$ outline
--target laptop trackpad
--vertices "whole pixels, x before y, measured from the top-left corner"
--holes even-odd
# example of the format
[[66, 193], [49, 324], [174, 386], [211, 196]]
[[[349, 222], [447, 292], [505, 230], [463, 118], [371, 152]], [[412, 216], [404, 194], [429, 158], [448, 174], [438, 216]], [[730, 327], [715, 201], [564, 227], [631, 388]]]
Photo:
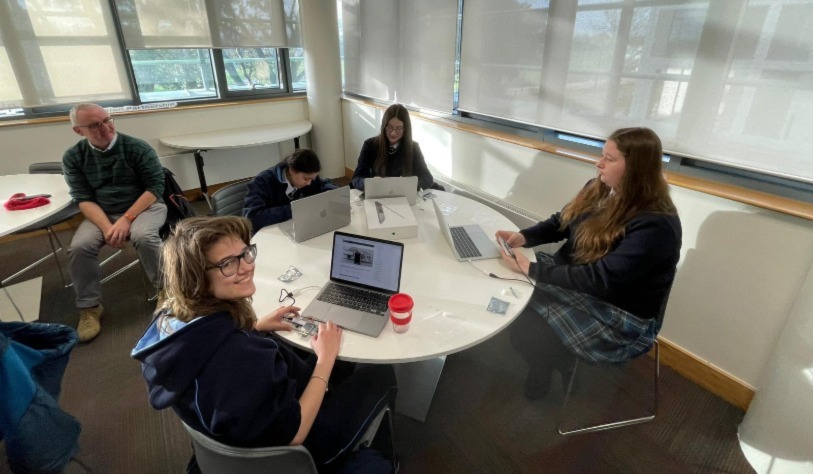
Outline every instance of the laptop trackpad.
[[327, 313], [320, 318], [324, 321], [331, 321], [340, 326], [346, 328], [357, 328], [364, 317], [365, 313], [347, 308], [334, 306], [327, 311]]

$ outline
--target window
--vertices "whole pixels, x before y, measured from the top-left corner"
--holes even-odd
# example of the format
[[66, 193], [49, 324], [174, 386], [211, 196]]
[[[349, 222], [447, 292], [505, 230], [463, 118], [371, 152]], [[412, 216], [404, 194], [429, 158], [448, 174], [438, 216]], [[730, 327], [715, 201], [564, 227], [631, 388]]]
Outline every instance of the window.
[[[813, 36], [806, 33], [813, 22], [813, 0], [749, 0], [727, 1], [691, 0], [471, 0], [433, 3], [430, 8], [408, 0], [341, 0], [340, 32], [345, 92], [449, 113], [453, 117], [524, 136], [600, 152], [600, 143], [617, 127], [646, 126], [656, 131], [664, 143], [670, 170], [813, 202], [813, 156], [809, 152], [807, 132], [812, 126], [813, 98], [809, 78], [813, 63]], [[449, 32], [458, 23], [457, 37]]]
[[734, 2], [653, 0], [649, 1], [522, 1], [514, 3], [466, 0], [463, 11], [459, 111], [466, 115], [494, 117], [595, 138], [605, 137], [618, 127], [647, 126], [658, 132], [669, 152], [689, 158], [683, 164], [707, 162], [752, 174], [763, 174], [813, 184], [813, 159], [810, 154], [807, 132], [813, 124], [807, 111], [813, 110], [808, 74], [813, 65], [813, 36], [800, 33], [813, 23], [813, 1], [779, 0], [745, 0]]
[[263, 96], [304, 90], [306, 85], [297, 0], [170, 0], [163, 2], [145, 2], [134, 0], [0, 0], [0, 118], [34, 117], [40, 114], [64, 113], [72, 102], [89, 101], [112, 105], [123, 105], [155, 102], [216, 100]]
[[301, 91], [306, 89], [307, 83], [305, 71], [305, 67], [304, 48], [292, 48], [287, 51], [289, 51], [290, 70], [292, 75], [291, 82], [292, 90], [297, 91]]
[[133, 70], [139, 97], [141, 102], [174, 101], [195, 98], [216, 98], [218, 93], [215, 81], [210, 49], [152, 49], [148, 50], [130, 50], [130, 60]]
[[231, 92], [257, 90], [281, 90], [282, 84], [276, 48], [234, 48], [221, 50], [227, 79], [227, 90]]

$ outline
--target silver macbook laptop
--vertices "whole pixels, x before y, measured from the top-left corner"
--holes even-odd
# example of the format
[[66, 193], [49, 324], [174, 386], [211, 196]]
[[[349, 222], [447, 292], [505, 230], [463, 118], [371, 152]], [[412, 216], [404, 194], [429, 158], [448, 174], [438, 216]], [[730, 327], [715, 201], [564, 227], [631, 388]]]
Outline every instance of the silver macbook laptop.
[[297, 242], [301, 242], [337, 229], [349, 225], [351, 221], [350, 192], [349, 186], [336, 189], [300, 199], [291, 202], [292, 220], [280, 223], [280, 228]]
[[479, 224], [471, 224], [459, 226], [449, 226], [443, 213], [438, 204], [437, 199], [432, 199], [440, 229], [454, 253], [458, 261], [475, 260], [493, 258], [498, 258], [502, 255], [496, 245]]
[[406, 177], [377, 177], [365, 179], [364, 186], [364, 191], [365, 199], [374, 198], [402, 197], [406, 197], [410, 206], [415, 205], [418, 195], [417, 188], [418, 184], [418, 180], [417, 176], [410, 176]]
[[330, 320], [345, 329], [375, 337], [379, 335], [387, 322], [387, 303], [391, 295], [399, 292], [404, 248], [402, 243], [336, 231], [333, 236], [333, 241], [330, 280], [315, 298], [301, 313], [304, 317], [310, 317], [323, 322]]

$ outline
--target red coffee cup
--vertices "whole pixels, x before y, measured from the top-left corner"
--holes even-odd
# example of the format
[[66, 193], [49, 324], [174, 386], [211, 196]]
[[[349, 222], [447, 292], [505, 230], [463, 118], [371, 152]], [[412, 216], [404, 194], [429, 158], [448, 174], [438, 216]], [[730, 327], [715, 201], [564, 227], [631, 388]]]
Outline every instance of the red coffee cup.
[[406, 332], [409, 328], [409, 325], [412, 318], [412, 311], [414, 304], [413, 300], [408, 294], [402, 293], [398, 293], [391, 296], [388, 303], [390, 314], [390, 318], [395, 332], [400, 333]]

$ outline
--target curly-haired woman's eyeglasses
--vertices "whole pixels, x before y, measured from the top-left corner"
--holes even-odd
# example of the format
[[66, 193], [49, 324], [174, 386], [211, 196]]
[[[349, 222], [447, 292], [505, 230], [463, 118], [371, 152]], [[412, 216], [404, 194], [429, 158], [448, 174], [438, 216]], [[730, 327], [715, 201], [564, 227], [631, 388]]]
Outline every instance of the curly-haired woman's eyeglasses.
[[217, 264], [211, 265], [204, 268], [208, 271], [212, 269], [219, 268], [224, 277], [230, 277], [237, 273], [240, 265], [240, 259], [244, 260], [248, 265], [254, 263], [257, 253], [257, 248], [256, 243], [246, 246], [241, 255], [227, 257]]

